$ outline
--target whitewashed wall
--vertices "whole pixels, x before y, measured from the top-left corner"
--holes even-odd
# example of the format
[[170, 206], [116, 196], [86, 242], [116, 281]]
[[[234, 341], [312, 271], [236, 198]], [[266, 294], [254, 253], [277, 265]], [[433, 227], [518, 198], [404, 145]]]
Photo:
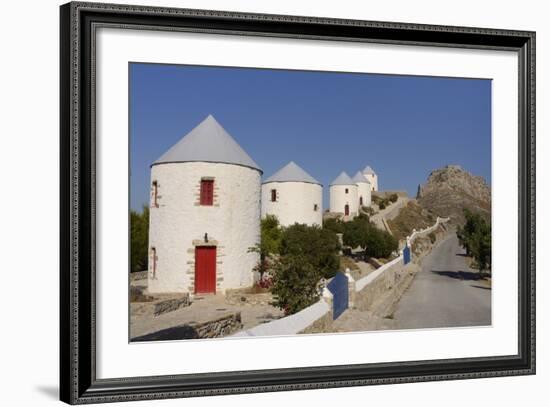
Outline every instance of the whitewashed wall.
[[[269, 182], [262, 185], [261, 204], [261, 212], [262, 218], [269, 214], [276, 216], [282, 226], [288, 226], [297, 223], [322, 226], [322, 186], [318, 184], [299, 182]], [[277, 190], [277, 202], [271, 202], [271, 189]], [[317, 210], [314, 210], [314, 205], [317, 205]]]
[[[151, 171], [151, 183], [156, 180], [158, 184], [158, 208], [150, 208], [149, 246], [156, 248], [157, 257], [156, 278], [152, 277], [152, 266], [150, 261], [148, 275], [149, 291], [156, 293], [163, 292], [194, 292], [194, 245], [204, 245], [204, 234], [208, 234], [209, 244], [217, 246], [216, 283], [216, 292], [223, 292], [227, 289], [250, 286], [253, 282], [253, 268], [259, 260], [258, 254], [248, 252], [248, 249], [258, 243], [260, 238], [260, 171], [242, 166], [217, 163], [190, 162], [155, 165]], [[200, 181], [202, 177], [214, 177], [214, 206], [199, 206]]]
[[378, 191], [378, 178], [376, 174], [370, 174], [364, 173], [363, 175], [365, 176], [370, 183], [371, 185], [371, 189], [374, 191]]
[[364, 198], [363, 199], [363, 206], [367, 206], [367, 207], [371, 205], [372, 198], [371, 195], [371, 184], [370, 184], [366, 182], [358, 182], [356, 184], [358, 188], [358, 202], [360, 201], [360, 197]]
[[[334, 185], [330, 186], [330, 212], [339, 213], [345, 214], [344, 208], [348, 203], [350, 212], [350, 217], [355, 217], [358, 213], [358, 187], [354, 184], [349, 185]], [[348, 188], [348, 193], [344, 192]]]

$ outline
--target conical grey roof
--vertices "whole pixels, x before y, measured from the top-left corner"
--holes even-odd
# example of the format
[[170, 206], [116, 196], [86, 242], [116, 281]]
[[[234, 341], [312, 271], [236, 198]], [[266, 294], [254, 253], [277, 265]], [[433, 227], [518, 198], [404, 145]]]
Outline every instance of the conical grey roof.
[[370, 183], [366, 177], [365, 177], [361, 171], [358, 171], [351, 180], [358, 184], [359, 182], [363, 183], [367, 183], [370, 184]]
[[366, 174], [370, 174], [374, 175], [376, 174], [372, 168], [368, 165], [364, 168], [363, 173]]
[[330, 186], [335, 185], [355, 185], [355, 183], [344, 170], [341, 174], [330, 183]]
[[314, 178], [294, 162], [292, 161], [286, 165], [276, 172], [270, 177], [266, 179], [263, 183], [276, 182], [299, 182], [312, 183], [322, 185], [321, 183]]
[[241, 165], [262, 171], [260, 167], [251, 158], [239, 145], [233, 138], [216, 120], [212, 115], [210, 115], [174, 145], [157, 160], [153, 164], [171, 163], [178, 162], [204, 162], [223, 163]]

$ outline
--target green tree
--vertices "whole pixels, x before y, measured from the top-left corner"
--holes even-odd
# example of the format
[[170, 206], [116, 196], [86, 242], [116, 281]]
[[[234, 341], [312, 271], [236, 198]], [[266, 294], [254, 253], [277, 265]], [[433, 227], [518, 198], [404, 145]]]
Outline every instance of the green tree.
[[141, 213], [131, 210], [130, 215], [130, 271], [134, 272], [146, 270], [148, 266], [148, 242], [149, 220], [149, 208], [144, 205]]
[[275, 298], [275, 305], [284, 310], [286, 314], [293, 314], [315, 303], [320, 298], [319, 283], [322, 276], [318, 269], [316, 269], [307, 256], [302, 254], [290, 254], [282, 256], [275, 261], [273, 269], [273, 284], [271, 290]]
[[315, 226], [309, 226], [302, 224], [295, 224], [283, 229], [283, 231], [280, 248], [280, 256], [304, 256], [307, 262], [320, 272], [321, 276], [327, 278], [334, 276], [338, 269], [339, 265], [338, 251], [340, 250], [340, 246], [337, 235], [333, 231]]
[[366, 255], [370, 257], [381, 258], [386, 258], [390, 257], [393, 251], [397, 250], [398, 246], [398, 241], [390, 234], [375, 227], [371, 227], [367, 235], [366, 240]]
[[361, 247], [359, 248], [365, 249], [367, 240], [367, 236], [371, 227], [370, 223], [367, 218], [360, 218], [358, 217], [344, 224], [343, 243], [347, 246], [354, 248]]
[[254, 270], [260, 274], [260, 279], [264, 278], [264, 274], [270, 270], [271, 266], [271, 258], [275, 255], [279, 254], [282, 235], [282, 229], [276, 216], [272, 215], [268, 215], [263, 219], [261, 221], [261, 232], [260, 243], [254, 247], [250, 248], [249, 251], [260, 253], [260, 262], [255, 266]]
[[344, 244], [350, 247], [355, 248], [359, 247], [363, 249], [366, 255], [370, 257], [383, 258], [389, 257], [393, 251], [397, 250], [398, 242], [394, 237], [387, 232], [379, 229], [367, 219], [369, 217], [358, 217], [351, 221], [346, 223], [345, 222], [343, 240]]
[[344, 229], [344, 222], [336, 218], [330, 218], [323, 221], [323, 229], [326, 229], [331, 231], [335, 233], [343, 233]]
[[479, 213], [474, 213], [465, 207], [464, 212], [466, 222], [463, 227], [458, 227], [456, 233], [460, 243], [465, 249], [468, 255], [473, 257], [475, 261], [475, 267], [478, 269], [481, 276], [490, 268], [491, 258], [491, 224]]

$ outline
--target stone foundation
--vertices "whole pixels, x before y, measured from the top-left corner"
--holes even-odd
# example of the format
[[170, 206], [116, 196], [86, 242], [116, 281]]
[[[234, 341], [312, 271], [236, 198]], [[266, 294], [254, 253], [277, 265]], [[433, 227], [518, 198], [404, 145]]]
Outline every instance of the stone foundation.
[[154, 311], [153, 310], [154, 317], [165, 313], [174, 311], [180, 308], [191, 305], [190, 295], [185, 294], [180, 297], [176, 298], [172, 298], [164, 300], [161, 300], [155, 304]]
[[241, 314], [239, 313], [229, 314], [213, 320], [194, 325], [190, 325], [196, 330], [197, 338], [203, 339], [204, 338], [214, 338], [227, 336], [237, 331], [242, 329]]

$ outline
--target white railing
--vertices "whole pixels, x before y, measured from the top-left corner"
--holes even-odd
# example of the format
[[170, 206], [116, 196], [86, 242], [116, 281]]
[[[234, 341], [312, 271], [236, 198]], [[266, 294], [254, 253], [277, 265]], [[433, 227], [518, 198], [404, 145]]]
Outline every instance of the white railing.
[[451, 218], [443, 218], [437, 217], [436, 223], [433, 225], [417, 232], [414, 228], [412, 234], [406, 238], [407, 246], [411, 247], [411, 245], [418, 236], [432, 232], [437, 229], [437, 228], [440, 224], [448, 222]]
[[[391, 261], [385, 264], [366, 276], [360, 279], [355, 282], [355, 291], [358, 292], [365, 288], [369, 284], [375, 280], [382, 274], [396, 264], [403, 261], [403, 251], [401, 250], [398, 257]], [[406, 238], [407, 246], [411, 247], [410, 246], [418, 236], [424, 234], [429, 233], [437, 229], [440, 224], [447, 222], [451, 218], [442, 218], [438, 217], [435, 224], [429, 227], [419, 231], [413, 230], [412, 234]]]
[[296, 313], [280, 319], [256, 326], [247, 330], [243, 330], [231, 336], [235, 337], [262, 336], [287, 335], [291, 335], [300, 333], [331, 311], [331, 306], [325, 299], [321, 298], [318, 302]]

